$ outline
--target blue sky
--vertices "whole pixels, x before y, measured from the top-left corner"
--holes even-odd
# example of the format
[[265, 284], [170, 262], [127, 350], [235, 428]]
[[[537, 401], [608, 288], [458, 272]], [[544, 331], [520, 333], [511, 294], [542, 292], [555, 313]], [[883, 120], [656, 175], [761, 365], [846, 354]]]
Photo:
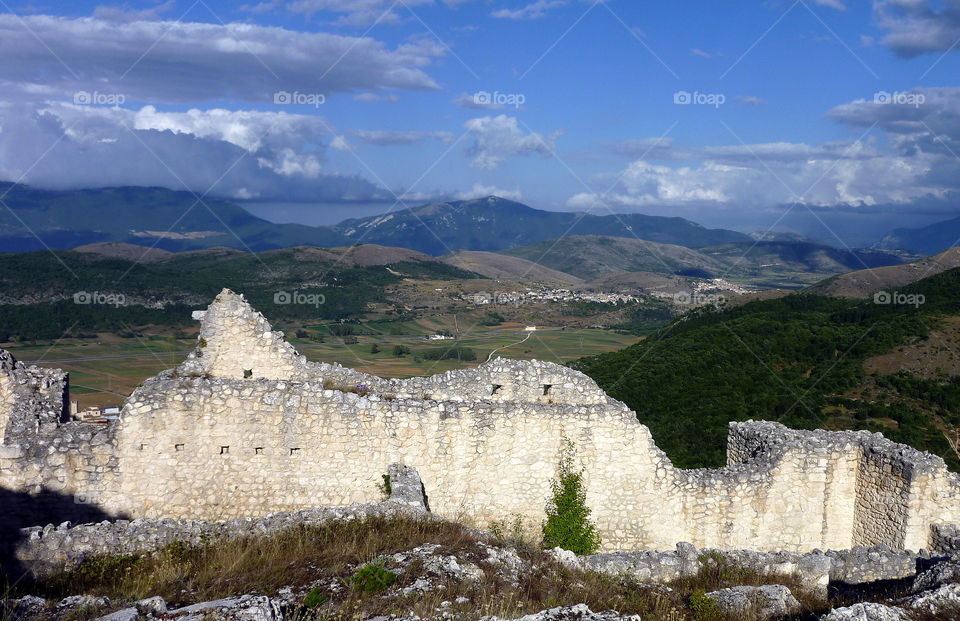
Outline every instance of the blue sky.
[[[863, 222], [865, 227], [924, 222], [955, 214], [960, 172], [959, 0], [822, 0], [751, 2], [642, 2], [623, 0], [290, 0], [243, 4], [207, 0], [131, 1], [121, 4], [59, 6], [38, 0], [9, 3], [0, 20], [0, 177], [46, 187], [158, 185], [249, 200], [255, 212], [275, 219], [323, 222], [437, 200], [499, 194], [540, 208], [676, 214], [715, 226], [808, 230], [812, 220]], [[501, 98], [503, 105], [485, 105], [484, 92]]]

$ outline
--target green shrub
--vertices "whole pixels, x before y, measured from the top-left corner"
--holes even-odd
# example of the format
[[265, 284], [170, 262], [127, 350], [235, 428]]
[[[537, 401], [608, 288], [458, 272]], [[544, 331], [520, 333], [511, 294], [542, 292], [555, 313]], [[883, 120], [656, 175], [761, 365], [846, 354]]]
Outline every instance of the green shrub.
[[717, 602], [713, 598], [707, 597], [703, 591], [698, 591], [691, 594], [689, 599], [692, 612], [696, 621], [719, 621], [722, 617], [722, 613]]
[[315, 608], [325, 603], [326, 599], [322, 592], [320, 587], [315, 587], [308, 592], [303, 601], [303, 606], [307, 608]]
[[591, 554], [599, 548], [601, 541], [595, 527], [590, 520], [591, 511], [587, 505], [582, 471], [575, 469], [572, 445], [568, 444], [564, 449], [559, 465], [557, 478], [551, 482], [552, 497], [546, 509], [547, 519], [543, 525], [543, 546], [548, 549], [560, 547], [578, 554]]
[[392, 489], [391, 480], [389, 474], [381, 474], [382, 482], [378, 486], [381, 492], [385, 498], [389, 498], [392, 494]]
[[385, 568], [381, 561], [375, 561], [362, 566], [351, 578], [351, 584], [355, 590], [365, 593], [372, 593], [384, 591], [397, 581], [397, 574]]

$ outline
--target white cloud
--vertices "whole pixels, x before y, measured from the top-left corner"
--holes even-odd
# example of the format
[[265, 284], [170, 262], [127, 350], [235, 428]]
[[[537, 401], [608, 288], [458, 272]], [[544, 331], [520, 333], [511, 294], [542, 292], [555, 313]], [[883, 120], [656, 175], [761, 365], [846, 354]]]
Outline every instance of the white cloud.
[[381, 146], [392, 146], [411, 145], [433, 140], [438, 140], [446, 145], [452, 143], [455, 137], [452, 133], [443, 131], [405, 131], [383, 130], [356, 130], [352, 132], [362, 141], [369, 144]]
[[739, 96], [739, 95], [734, 98], [739, 104], [750, 106], [756, 106], [765, 105], [767, 101], [765, 101], [759, 97], [753, 96]]
[[705, 58], [711, 58], [711, 54], [698, 48], [692, 48], [689, 52], [693, 55]]
[[323, 171], [324, 131], [315, 118], [265, 112], [211, 110], [167, 114], [148, 107], [138, 110], [53, 104], [38, 109], [30, 104], [0, 104], [0, 179], [15, 180], [45, 188], [64, 188], [139, 185], [191, 190], [212, 195], [285, 200], [333, 201], [353, 199], [384, 200], [387, 192], [358, 177], [327, 173]]
[[569, 4], [569, 0], [538, 0], [516, 9], [500, 9], [492, 12], [490, 16], [501, 19], [524, 20], [538, 19], [546, 16], [552, 9], [564, 6]]
[[944, 52], [953, 49], [957, 49], [957, 42], [960, 38], [960, 0], [874, 0], [873, 7], [875, 20], [881, 28], [888, 32], [881, 42], [890, 47], [899, 55], [905, 57], [913, 57], [926, 53]]
[[471, 135], [474, 141], [468, 151], [474, 166], [484, 169], [496, 169], [508, 156], [538, 154], [544, 157], [552, 157], [556, 140], [563, 132], [555, 132], [546, 138], [537, 133], [527, 133], [520, 128], [517, 118], [504, 115], [494, 116], [489, 116], [472, 119], [466, 122], [464, 127]]
[[470, 190], [458, 192], [453, 196], [458, 200], [469, 200], [491, 196], [496, 196], [507, 199], [517, 201], [522, 200], [523, 196], [522, 192], [518, 189], [514, 190], [507, 190], [492, 186], [484, 185], [476, 182]]
[[591, 192], [573, 195], [567, 202], [573, 208], [586, 208], [602, 203], [629, 208], [664, 205], [717, 206], [735, 208], [757, 208], [795, 202], [824, 207], [901, 204], [956, 195], [960, 185], [960, 121], [960, 88], [954, 87], [914, 89], [902, 94], [904, 103], [875, 103], [873, 98], [854, 101], [831, 109], [828, 116], [859, 131], [875, 128], [882, 132], [882, 142], [871, 135], [859, 142], [840, 141], [815, 144], [782, 142], [694, 147], [679, 146], [669, 139], [646, 138], [627, 141], [610, 146], [615, 153], [633, 158], [605, 199]]
[[74, 19], [41, 15], [20, 17], [0, 13], [0, 80], [24, 96], [39, 85], [68, 99], [79, 90], [124, 94], [126, 100], [151, 103], [238, 100], [272, 103], [274, 93], [282, 91], [329, 95], [340, 92], [389, 89], [435, 89], [437, 85], [422, 69], [445, 52], [439, 42], [422, 39], [390, 49], [377, 39], [292, 31], [281, 28], [234, 23], [225, 25], [193, 22], [153, 21], [119, 22], [96, 18]]

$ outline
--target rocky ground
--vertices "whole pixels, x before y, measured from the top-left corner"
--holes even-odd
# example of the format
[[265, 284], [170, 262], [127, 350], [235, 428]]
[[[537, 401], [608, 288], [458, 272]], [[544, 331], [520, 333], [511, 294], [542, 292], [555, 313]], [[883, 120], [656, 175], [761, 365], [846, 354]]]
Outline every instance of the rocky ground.
[[492, 536], [441, 520], [420, 520], [403, 516], [375, 516], [333, 522], [287, 532], [236, 541], [170, 546], [151, 554], [88, 558], [70, 570], [13, 586], [18, 595], [2, 601], [2, 620], [70, 621], [97, 619], [105, 621], [170, 620], [276, 621], [310, 619], [343, 619], [377, 621], [447, 620], [600, 621], [634, 620], [707, 621], [803, 619], [826, 621], [917, 621], [960, 619], [960, 556], [929, 560], [929, 568], [908, 579], [864, 584], [855, 589], [832, 583], [827, 591], [800, 576], [738, 567], [722, 556], [682, 546], [664, 562], [678, 564], [677, 578], [663, 583], [644, 582], [621, 555], [579, 557], [563, 550], [543, 551], [519, 534]]

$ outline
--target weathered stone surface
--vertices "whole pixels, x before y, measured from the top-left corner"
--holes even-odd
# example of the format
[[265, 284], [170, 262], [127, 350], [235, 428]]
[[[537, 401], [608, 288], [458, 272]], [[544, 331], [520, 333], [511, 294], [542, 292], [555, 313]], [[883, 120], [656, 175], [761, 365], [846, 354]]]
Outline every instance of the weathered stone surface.
[[[23, 529], [16, 551], [17, 558], [37, 576], [73, 567], [89, 556], [141, 553], [153, 551], [176, 541], [195, 544], [256, 534], [270, 534], [302, 525], [318, 524], [326, 521], [352, 519], [401, 513], [418, 517], [427, 517], [423, 509], [423, 503], [412, 502], [410, 493], [400, 491], [403, 495], [399, 501], [392, 496], [387, 502], [272, 514], [259, 518], [236, 519], [220, 522], [209, 522], [200, 520], [144, 519], [129, 521], [104, 522], [74, 526], [68, 523]], [[410, 468], [390, 468], [391, 475], [403, 476], [406, 483], [419, 480], [416, 471]], [[396, 496], [398, 487], [391, 477], [391, 486]]]
[[945, 584], [956, 582], [960, 582], [960, 561], [954, 560], [949, 560], [938, 563], [929, 569], [917, 575], [914, 579], [910, 590], [915, 593], [937, 588]]
[[800, 611], [800, 603], [786, 586], [780, 585], [765, 585], [756, 587], [752, 586], [741, 586], [722, 589], [707, 593], [705, 596], [715, 601], [722, 612], [726, 614], [747, 616], [752, 615], [763, 619], [794, 614]]
[[899, 603], [914, 610], [934, 613], [947, 610], [960, 615], [960, 584], [953, 583], [944, 585], [932, 590], [908, 597], [898, 602]]
[[[606, 550], [670, 550], [681, 540], [699, 547], [801, 552], [883, 544], [895, 551], [953, 544], [947, 524], [960, 522], [960, 477], [949, 472], [941, 459], [866, 432], [793, 431], [772, 422], [732, 423], [727, 467], [684, 471], [673, 466], [626, 405], [609, 398], [588, 376], [552, 363], [496, 359], [477, 368], [403, 380], [378, 378], [339, 365], [308, 362], [239, 295], [225, 289], [202, 314], [197, 347], [180, 366], [150, 379], [125, 402], [119, 423], [102, 427], [61, 421], [65, 374], [17, 364], [6, 352], [0, 354], [0, 426], [4, 427], [0, 467], [0, 484], [27, 505], [31, 494], [45, 490], [113, 515], [217, 521], [378, 501], [380, 479], [392, 463], [417, 468], [433, 512], [454, 519], [466, 516], [480, 526], [517, 515], [528, 524], [540, 524], [560, 455], [571, 442], [586, 482], [588, 504]], [[681, 551], [674, 557], [616, 560], [633, 572], [666, 575], [685, 572], [691, 561]], [[400, 483], [396, 503], [416, 503], [416, 483]], [[833, 571], [855, 581], [872, 579], [832, 564]], [[883, 557], [872, 566], [891, 562], [879, 574], [897, 573], [895, 559]]]
[[[569, 607], [559, 607], [520, 617], [515, 621], [641, 621], [638, 615], [621, 615], [615, 611], [595, 612], [591, 611], [584, 603]], [[495, 617], [488, 621], [498, 621]]]
[[875, 603], [859, 603], [852, 606], [835, 609], [821, 617], [821, 621], [909, 621], [907, 613], [902, 609]]

